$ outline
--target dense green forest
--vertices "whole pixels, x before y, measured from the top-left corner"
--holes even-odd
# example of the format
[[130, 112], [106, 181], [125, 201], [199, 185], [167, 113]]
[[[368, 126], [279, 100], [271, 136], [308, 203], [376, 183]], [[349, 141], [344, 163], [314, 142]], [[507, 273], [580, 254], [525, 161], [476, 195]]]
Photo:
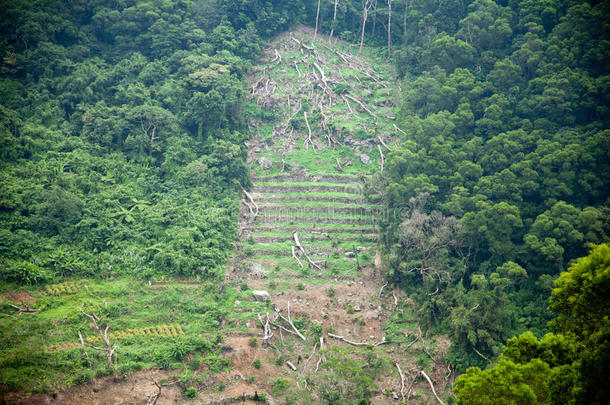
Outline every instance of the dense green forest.
[[[220, 282], [234, 243], [241, 190], [251, 185], [246, 156], [250, 119], [268, 114], [246, 99], [246, 73], [259, 59], [262, 42], [300, 22], [355, 45], [364, 42], [395, 64], [400, 95], [397, 128], [398, 144], [387, 156], [385, 167], [366, 188], [372, 200], [383, 203], [387, 212], [380, 219], [381, 245], [391, 282], [403, 288], [417, 303], [422, 327], [447, 334], [452, 342], [449, 362], [462, 373], [472, 366], [498, 365], [488, 370], [471, 369], [457, 385], [458, 401], [468, 403], [469, 393], [510, 373], [538, 384], [539, 391], [513, 393], [499, 389], [479, 403], [500, 403], [497, 398], [525, 398], [532, 403], [594, 402], [604, 398], [590, 396], [608, 353], [608, 298], [598, 291], [608, 291], [608, 243], [610, 236], [610, 3], [602, 1], [548, 0], [381, 0], [200, 0], [194, 1], [0, 0], [0, 277], [6, 285], [41, 285], [88, 277], [102, 280], [129, 277], [144, 281], [177, 277]], [[595, 294], [583, 296], [570, 279], [580, 273], [600, 274]], [[210, 285], [209, 297], [223, 298], [216, 285]], [[594, 320], [582, 315], [589, 306], [596, 309]], [[577, 315], [569, 312], [575, 301], [582, 304]], [[3, 338], [14, 342], [20, 337], [12, 334]]]

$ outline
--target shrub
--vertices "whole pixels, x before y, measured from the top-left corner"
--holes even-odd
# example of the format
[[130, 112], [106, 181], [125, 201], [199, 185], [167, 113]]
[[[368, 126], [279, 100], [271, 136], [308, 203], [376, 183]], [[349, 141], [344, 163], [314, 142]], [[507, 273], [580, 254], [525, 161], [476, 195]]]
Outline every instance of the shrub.
[[255, 380], [255, 376], [251, 375], [249, 376], [248, 376], [247, 380], [246, 380], [248, 384], [253, 384]]
[[8, 268], [4, 269], [2, 276], [6, 281], [13, 281], [22, 284], [33, 285], [50, 279], [50, 274], [44, 269], [34, 264], [24, 260], [8, 266]]
[[193, 358], [195, 359], [190, 360], [188, 364], [188, 368], [192, 371], [193, 371], [197, 370], [200, 366], [201, 361], [197, 358]]
[[196, 387], [190, 387], [186, 389], [184, 393], [184, 396], [189, 399], [195, 399], [198, 391]]
[[305, 285], [302, 283], [298, 283], [296, 287], [297, 290], [300, 291], [306, 290], [305, 289]]
[[350, 315], [355, 313], [355, 311], [352, 305], [350, 304], [349, 304], [346, 310], [347, 313], [350, 314]]
[[275, 364], [279, 366], [282, 366], [284, 364], [285, 360], [285, 356], [283, 355], [279, 355], [275, 360]]
[[278, 378], [273, 383], [271, 393], [274, 396], [279, 396], [284, 395], [291, 384], [290, 380]]
[[256, 337], [252, 337], [248, 339], [248, 343], [250, 347], [257, 347], [257, 339]]
[[259, 359], [255, 359], [252, 363], [252, 364], [256, 369], [260, 369], [262, 365], [261, 360]]
[[331, 287], [329, 287], [326, 292], [327, 296], [330, 298], [334, 297], [336, 292], [335, 288]]

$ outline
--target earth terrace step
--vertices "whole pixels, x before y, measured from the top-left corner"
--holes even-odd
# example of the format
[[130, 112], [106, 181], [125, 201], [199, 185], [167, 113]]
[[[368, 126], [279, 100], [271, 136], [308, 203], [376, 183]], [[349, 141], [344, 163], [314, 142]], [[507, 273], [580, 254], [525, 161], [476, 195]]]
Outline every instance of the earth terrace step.
[[252, 187], [252, 193], [267, 193], [272, 194], [301, 192], [305, 193], [316, 192], [338, 192], [358, 195], [362, 195], [362, 189], [359, 187], [347, 185], [256, 185]]
[[274, 204], [259, 204], [259, 215], [263, 215], [269, 213], [279, 212], [286, 213], [308, 213], [333, 214], [365, 216], [374, 215], [379, 208], [376, 207], [372, 208], [368, 208], [356, 206], [352, 207], [330, 206], [297, 206]]
[[375, 227], [360, 227], [356, 228], [352, 227], [340, 228], [326, 228], [323, 226], [311, 226], [305, 227], [294, 224], [286, 224], [279, 226], [259, 225], [251, 225], [244, 228], [244, 232], [302, 232], [306, 233], [317, 232], [330, 233], [328, 234], [337, 233], [371, 234], [375, 234], [377, 231]]
[[[323, 248], [311, 246], [307, 247], [306, 245], [305, 249], [306, 253], [314, 260], [323, 260], [329, 258], [334, 253], [339, 251], [335, 248]], [[268, 248], [268, 249], [257, 248], [252, 250], [253, 254], [259, 256], [292, 256], [292, 251], [290, 248], [282, 249], [277, 248], [273, 249]], [[306, 260], [304, 257], [300, 260]]]
[[376, 224], [376, 218], [371, 216], [372, 217], [334, 217], [312, 216], [280, 215], [268, 213], [267, 214], [259, 215], [256, 219], [255, 224], [292, 223], [304, 225], [305, 224], [347, 224], [368, 225], [372, 225]]
[[304, 194], [299, 196], [287, 196], [266, 194], [252, 193], [251, 195], [255, 202], [260, 203], [291, 202], [307, 201], [324, 202], [329, 202], [349, 204], [365, 204], [366, 200], [355, 195], [354, 198], [346, 197], [338, 197], [330, 195], [328, 196], [313, 196], [308, 194]]
[[[253, 240], [257, 243], [269, 243], [282, 242], [292, 240], [292, 234], [283, 236], [275, 235], [252, 235]], [[362, 234], [361, 236], [347, 237], [341, 237], [340, 240], [343, 241], [376, 242], [378, 238], [376, 234]], [[319, 241], [330, 240], [330, 236], [318, 235], [310, 235], [300, 234], [299, 237], [303, 240], [311, 241], [312, 240]]]
[[264, 182], [327, 182], [332, 183], [355, 184], [363, 184], [366, 180], [366, 176], [360, 176], [345, 175], [327, 174], [319, 175], [299, 174], [288, 174], [269, 176], [259, 176], [251, 178], [253, 183]]

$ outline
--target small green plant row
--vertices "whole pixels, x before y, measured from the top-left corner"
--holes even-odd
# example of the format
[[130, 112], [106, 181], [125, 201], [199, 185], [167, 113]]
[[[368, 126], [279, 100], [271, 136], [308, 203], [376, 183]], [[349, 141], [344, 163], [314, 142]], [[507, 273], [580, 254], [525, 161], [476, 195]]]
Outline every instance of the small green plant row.
[[78, 292], [81, 286], [81, 282], [69, 281], [70, 282], [65, 282], [57, 284], [45, 286], [45, 290], [46, 294], [51, 295], [57, 296], [62, 295], [74, 294]]
[[[108, 337], [110, 341], [118, 340], [128, 338], [134, 336], [149, 336], [153, 337], [157, 336], [172, 337], [177, 337], [185, 334], [185, 333], [179, 324], [172, 325], [160, 325], [151, 327], [130, 329], [122, 331], [111, 332]], [[101, 338], [97, 336], [89, 336], [84, 340], [88, 343], [93, 344], [101, 342]]]

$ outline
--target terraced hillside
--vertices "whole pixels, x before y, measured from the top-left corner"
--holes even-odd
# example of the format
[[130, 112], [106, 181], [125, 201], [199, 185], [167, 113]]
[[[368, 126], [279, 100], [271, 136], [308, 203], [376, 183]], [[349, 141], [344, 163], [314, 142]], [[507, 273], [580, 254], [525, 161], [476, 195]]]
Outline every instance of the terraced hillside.
[[[391, 403], [416, 399], [419, 404], [436, 401], [421, 371], [430, 377], [437, 390], [444, 391], [453, 379], [443, 360], [448, 341], [440, 336], [427, 339], [421, 333], [408, 298], [383, 281], [383, 265], [377, 250], [376, 218], [384, 209], [363, 194], [364, 185], [383, 167], [383, 158], [392, 147], [394, 134], [391, 72], [388, 66], [371, 62], [354, 54], [347, 44], [315, 40], [310, 30], [302, 28], [275, 38], [266, 51], [266, 59], [253, 75], [250, 89], [260, 111], [250, 127], [254, 134], [249, 145], [249, 161], [253, 175], [253, 187], [245, 190], [240, 225], [240, 242], [227, 277], [228, 284], [241, 287], [242, 292], [224, 321], [236, 375], [250, 375], [250, 384], [235, 384], [216, 399], [238, 396], [244, 392], [265, 391], [280, 403], [298, 397], [305, 401], [323, 402], [328, 379], [339, 379], [332, 384], [346, 397], [355, 400], [365, 396], [375, 403]], [[344, 373], [348, 365], [362, 368], [362, 373]], [[282, 380], [286, 389], [276, 388]], [[258, 302], [253, 294], [263, 294]]]

